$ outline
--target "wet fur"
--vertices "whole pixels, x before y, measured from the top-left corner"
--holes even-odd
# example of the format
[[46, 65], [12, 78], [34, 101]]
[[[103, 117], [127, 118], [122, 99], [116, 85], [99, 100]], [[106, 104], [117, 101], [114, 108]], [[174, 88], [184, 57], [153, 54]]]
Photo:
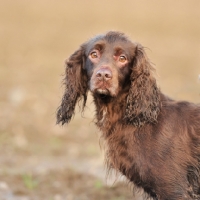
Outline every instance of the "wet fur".
[[[76, 103], [83, 98], [83, 109], [85, 105], [89, 88], [90, 79], [93, 72], [92, 68], [87, 68], [87, 53], [89, 46], [99, 40], [103, 40], [110, 44], [117, 42], [125, 43], [132, 47], [131, 56], [131, 60], [129, 63], [130, 73], [126, 75], [126, 81], [119, 81], [119, 86], [117, 96], [108, 96], [92, 93], [96, 109], [96, 124], [101, 131], [106, 145], [106, 159], [108, 169], [114, 169], [126, 176], [129, 181], [134, 183], [138, 188], [142, 188], [152, 199], [159, 200], [189, 200], [200, 199], [200, 106], [184, 101], [179, 102], [172, 100], [163, 94], [157, 86], [156, 81], [153, 75], [153, 68], [142, 46], [138, 43], [131, 42], [124, 34], [116, 32], [108, 32], [107, 34], [98, 36], [83, 44], [66, 62], [66, 76], [64, 80], [65, 86], [65, 90], [61, 104], [58, 109], [57, 116], [57, 122], [62, 124], [69, 123], [74, 113]], [[118, 72], [121, 77], [125, 76], [125, 74]]]

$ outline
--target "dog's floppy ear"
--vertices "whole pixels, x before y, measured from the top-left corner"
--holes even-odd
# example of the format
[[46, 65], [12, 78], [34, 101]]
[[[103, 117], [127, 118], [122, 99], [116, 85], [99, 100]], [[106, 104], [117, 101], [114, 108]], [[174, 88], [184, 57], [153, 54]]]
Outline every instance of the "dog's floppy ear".
[[131, 124], [137, 126], [141, 126], [146, 123], [154, 123], [157, 121], [157, 117], [160, 111], [160, 92], [157, 86], [156, 81], [152, 74], [153, 68], [145, 52], [143, 47], [139, 44], [137, 44], [134, 58], [133, 63], [131, 75], [130, 80], [131, 78], [131, 84], [129, 92], [127, 99], [127, 104], [125, 114], [125, 120], [127, 124]]
[[57, 114], [57, 123], [62, 123], [62, 126], [64, 123], [68, 123], [71, 119], [73, 115], [75, 110], [75, 106], [78, 101], [83, 98], [82, 111], [84, 108], [86, 103], [87, 97], [88, 86], [87, 85], [87, 76], [86, 71], [84, 68], [85, 61], [84, 56], [85, 49], [82, 45], [78, 50], [73, 53], [66, 62], [64, 83], [65, 87], [64, 93], [61, 104], [58, 109]]

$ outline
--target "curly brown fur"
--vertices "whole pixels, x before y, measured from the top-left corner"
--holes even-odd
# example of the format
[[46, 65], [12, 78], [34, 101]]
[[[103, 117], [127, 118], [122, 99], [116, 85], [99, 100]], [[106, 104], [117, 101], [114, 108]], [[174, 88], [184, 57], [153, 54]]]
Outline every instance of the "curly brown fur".
[[149, 59], [147, 57], [143, 47], [139, 44], [136, 48], [136, 53], [131, 75], [130, 80], [131, 78], [131, 84], [129, 92], [127, 99], [127, 104], [125, 116], [126, 121], [131, 124], [138, 126], [142, 126], [143, 124], [148, 122], [153, 123], [157, 121], [157, 117], [160, 111], [160, 96], [159, 94], [160, 92], [156, 84], [156, 80], [155, 79], [152, 75], [153, 68], [150, 63]]
[[65, 90], [61, 104], [58, 110], [57, 117], [58, 123], [68, 123], [74, 113], [75, 105], [83, 97], [83, 108], [84, 108], [87, 96], [87, 91], [90, 90], [93, 96], [96, 109], [96, 125], [101, 130], [106, 146], [106, 151], [105, 158], [108, 170], [114, 169], [127, 177], [129, 181], [146, 192], [148, 196], [155, 200], [196, 200], [200, 199], [200, 105], [193, 104], [185, 101], [175, 101], [169, 98], [162, 93], [157, 86], [153, 73], [154, 69], [151, 64], [142, 46], [138, 43], [130, 41], [124, 34], [111, 31], [104, 35], [100, 35], [83, 44], [68, 60], [66, 66]]
[[84, 52], [84, 48], [82, 45], [82, 47], [73, 54], [72, 54], [70, 58], [66, 61], [65, 76], [64, 80], [65, 90], [60, 107], [58, 108], [57, 115], [57, 123], [63, 123], [61, 124], [67, 123], [70, 121], [74, 113], [76, 102], [82, 98], [83, 98], [83, 104], [82, 109], [84, 109], [85, 103], [86, 105], [88, 86], [87, 85], [87, 77], [86, 72], [83, 68], [84, 62], [84, 56], [83, 58]]

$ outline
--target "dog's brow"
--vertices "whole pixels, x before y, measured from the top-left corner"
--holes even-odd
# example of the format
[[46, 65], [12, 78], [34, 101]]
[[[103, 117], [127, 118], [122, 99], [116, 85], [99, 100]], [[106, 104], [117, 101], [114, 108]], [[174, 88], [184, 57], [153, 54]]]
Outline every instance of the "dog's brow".
[[114, 50], [114, 54], [116, 55], [126, 52], [120, 47], [115, 47]]
[[105, 43], [103, 42], [99, 43], [101, 42], [95, 44], [93, 49], [98, 49], [96, 50], [102, 51], [105, 47]]

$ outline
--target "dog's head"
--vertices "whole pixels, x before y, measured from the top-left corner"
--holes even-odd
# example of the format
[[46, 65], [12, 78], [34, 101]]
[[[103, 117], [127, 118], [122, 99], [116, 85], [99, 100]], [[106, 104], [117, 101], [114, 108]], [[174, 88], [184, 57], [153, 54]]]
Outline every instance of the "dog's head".
[[66, 62], [66, 76], [64, 80], [65, 84], [65, 92], [57, 114], [57, 120], [63, 124], [69, 122], [74, 112], [77, 101], [83, 97], [83, 109], [85, 105], [87, 97], [87, 92], [89, 89], [96, 98], [101, 98], [103, 103], [107, 103], [110, 99], [119, 97], [123, 93], [127, 92], [127, 102], [124, 120], [129, 124], [139, 126], [145, 123], [145, 121], [152, 122], [156, 121], [157, 115], [159, 111], [159, 91], [156, 85], [156, 81], [151, 74], [152, 68], [143, 48], [140, 44], [131, 42], [124, 34], [117, 32], [109, 32], [106, 34], [97, 36], [85, 43], [73, 54], [70, 57]]
[[86, 45], [86, 49], [85, 53], [86, 61], [85, 68], [87, 72], [89, 79], [89, 87], [90, 91], [94, 94], [99, 94], [99, 97], [103, 96], [113, 97], [117, 97], [122, 90], [126, 84], [130, 83], [130, 76], [132, 61], [134, 57], [135, 53], [135, 48], [136, 48], [135, 44], [131, 43], [123, 34], [116, 32], [110, 32], [107, 34], [98, 36], [90, 41]]

